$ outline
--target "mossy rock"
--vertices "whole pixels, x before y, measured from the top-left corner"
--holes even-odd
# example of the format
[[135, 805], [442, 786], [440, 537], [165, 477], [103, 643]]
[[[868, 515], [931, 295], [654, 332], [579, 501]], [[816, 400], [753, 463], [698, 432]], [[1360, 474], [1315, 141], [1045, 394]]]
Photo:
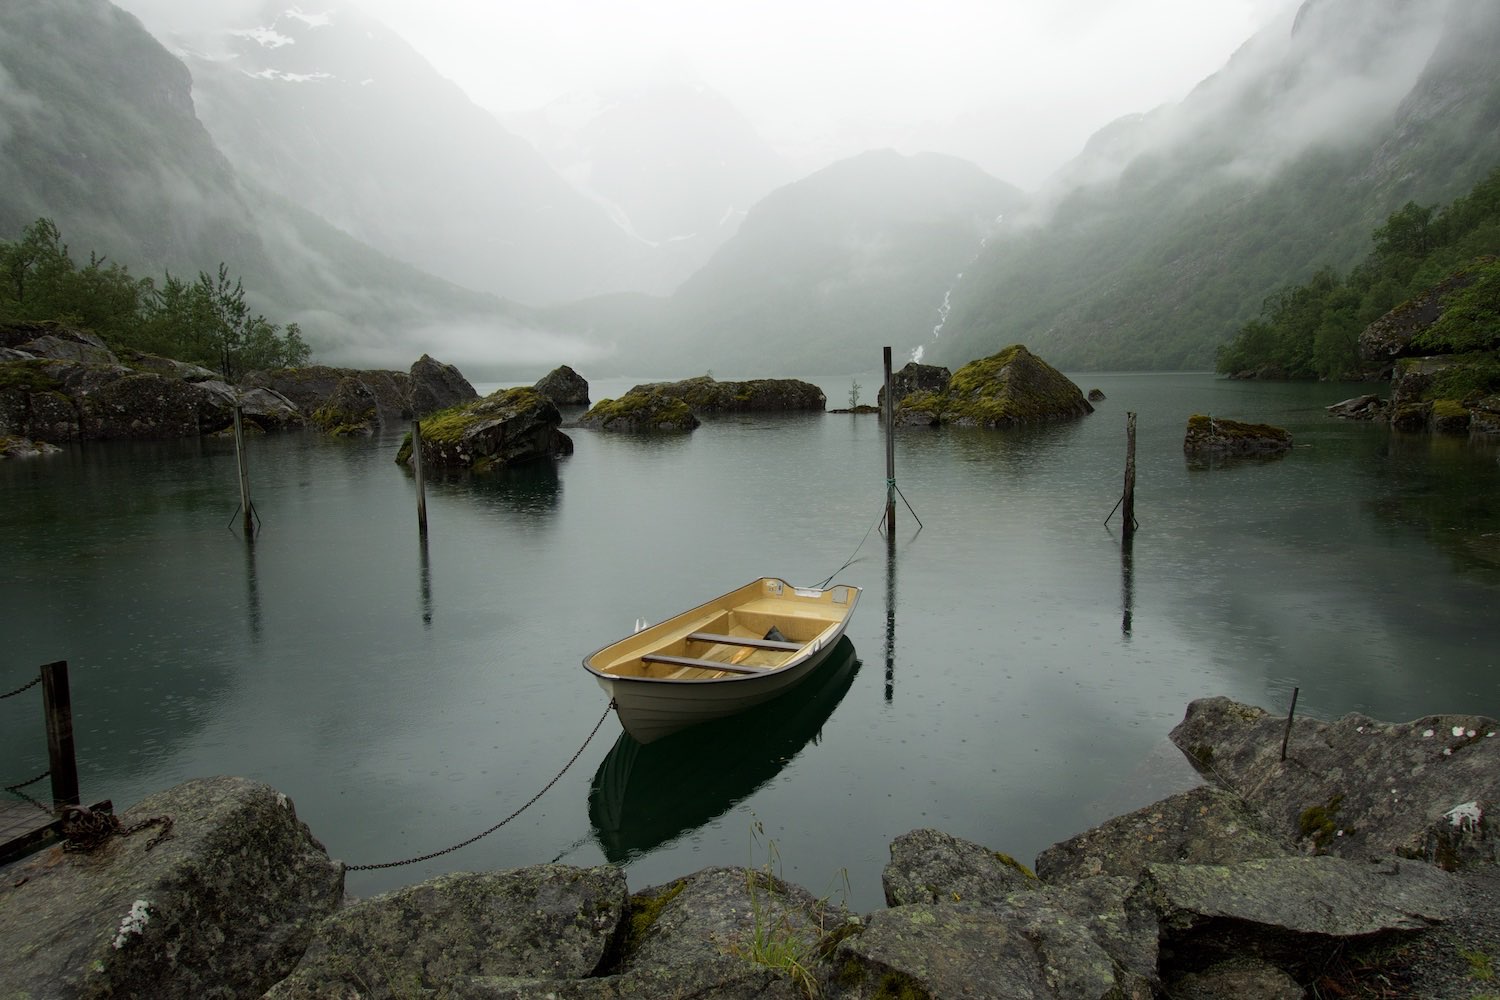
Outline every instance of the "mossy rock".
[[13, 390], [28, 392], [54, 392], [62, 390], [63, 384], [55, 377], [56, 363], [45, 359], [19, 360], [0, 363], [0, 391]]
[[1072, 419], [1092, 413], [1093, 408], [1076, 384], [1018, 343], [994, 355], [968, 363], [953, 374], [945, 390], [918, 390], [899, 402], [894, 415], [897, 422], [905, 425], [955, 426], [996, 428]]
[[658, 387], [637, 387], [618, 399], [605, 399], [596, 404], [578, 420], [580, 426], [599, 430], [630, 433], [671, 432], [691, 431], [700, 424], [688, 400], [667, 394]]
[[[555, 405], [534, 388], [525, 386], [499, 390], [480, 400], [443, 410], [418, 422], [423, 440], [423, 468], [437, 470], [465, 470], [483, 473], [539, 459], [570, 454], [573, 442], [558, 429], [562, 419]], [[397, 464], [410, 465], [413, 449], [411, 434], [406, 435], [396, 457]]]
[[1283, 454], [1292, 448], [1292, 434], [1283, 428], [1261, 423], [1251, 423], [1199, 414], [1189, 417], [1184, 442], [1184, 453], [1190, 457], [1255, 455], [1262, 456]]
[[1431, 424], [1433, 432], [1467, 434], [1470, 428], [1471, 414], [1470, 409], [1457, 400], [1447, 399], [1433, 400], [1431, 415]]

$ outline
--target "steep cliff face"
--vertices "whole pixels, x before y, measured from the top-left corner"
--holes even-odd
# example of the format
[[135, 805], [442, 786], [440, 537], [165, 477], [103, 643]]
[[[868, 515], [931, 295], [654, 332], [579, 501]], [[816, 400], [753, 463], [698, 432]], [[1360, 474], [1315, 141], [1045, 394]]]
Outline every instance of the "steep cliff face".
[[251, 210], [232, 170], [194, 114], [188, 70], [154, 41], [135, 18], [103, 0], [59, 0], [45, 4], [12, 3], [0, 6], [0, 104], [5, 110], [0, 136], [0, 232], [8, 237], [41, 216], [50, 216], [77, 246], [117, 249], [134, 263], [189, 273], [232, 254], [245, 261], [260, 255], [258, 243], [240, 222]]

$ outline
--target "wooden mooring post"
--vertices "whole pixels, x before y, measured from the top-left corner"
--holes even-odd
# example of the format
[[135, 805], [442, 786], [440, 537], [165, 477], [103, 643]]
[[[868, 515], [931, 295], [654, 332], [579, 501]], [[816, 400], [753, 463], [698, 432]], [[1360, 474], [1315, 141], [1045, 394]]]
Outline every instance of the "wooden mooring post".
[[49, 761], [54, 813], [68, 806], [79, 805], [81, 801], [75, 751], [67, 661], [58, 661], [41, 666], [43, 703], [48, 741]]
[[411, 424], [412, 446], [412, 456], [417, 492], [417, 505], [420, 536], [425, 539], [427, 535], [427, 518], [425, 498], [425, 481], [420, 420], [414, 419]]
[[253, 537], [254, 532], [253, 515], [243, 426], [242, 407], [237, 402], [233, 408], [233, 423], [237, 460], [244, 532], [247, 538]]
[[1127, 541], [1132, 538], [1137, 525], [1134, 514], [1134, 495], [1136, 475], [1136, 413], [1128, 410], [1127, 415], [1127, 450], [1123, 494], [1123, 536]]
[[885, 433], [887, 485], [886, 518], [886, 528], [888, 537], [893, 535], [895, 528], [896, 509], [895, 504], [895, 480], [893, 431], [894, 425], [894, 402], [892, 388], [892, 347], [886, 346], [883, 350], [884, 392], [884, 404], [882, 411]]

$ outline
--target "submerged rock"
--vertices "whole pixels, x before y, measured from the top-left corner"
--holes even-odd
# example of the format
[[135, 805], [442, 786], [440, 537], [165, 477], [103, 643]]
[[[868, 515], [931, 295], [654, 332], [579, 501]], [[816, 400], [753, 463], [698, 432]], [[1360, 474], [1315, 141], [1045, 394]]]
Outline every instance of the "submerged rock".
[[1371, 393], [1350, 398], [1328, 406], [1324, 408], [1330, 415], [1344, 419], [1371, 420], [1379, 417], [1384, 419], [1389, 411], [1388, 404], [1377, 394]]
[[1265, 424], [1256, 424], [1196, 414], [1189, 418], [1184, 441], [1184, 453], [1192, 458], [1249, 456], [1276, 456], [1291, 450], [1293, 437], [1285, 429]]
[[900, 424], [918, 426], [960, 426], [998, 428], [1025, 424], [1074, 419], [1094, 412], [1076, 384], [1020, 345], [1014, 345], [990, 357], [969, 363], [955, 372], [943, 391], [915, 391], [898, 404], [893, 417]]

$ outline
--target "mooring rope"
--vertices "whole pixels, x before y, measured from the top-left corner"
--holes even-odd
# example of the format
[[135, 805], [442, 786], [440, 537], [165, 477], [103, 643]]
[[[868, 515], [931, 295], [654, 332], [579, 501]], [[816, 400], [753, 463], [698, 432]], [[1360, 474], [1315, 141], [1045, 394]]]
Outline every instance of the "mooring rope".
[[578, 759], [616, 706], [612, 699], [599, 720], [583, 743], [558, 773], [539, 791], [530, 799], [510, 814], [486, 830], [452, 846], [427, 854], [399, 861], [374, 864], [346, 865], [346, 871], [376, 870], [398, 867], [430, 860], [454, 852], [479, 840], [498, 830], [525, 811], [557, 783]]
[[840, 566], [819, 583], [814, 585], [814, 589], [823, 589], [841, 572], [857, 561], [858, 554], [872, 532], [879, 526], [886, 515], [887, 506], [890, 504], [889, 491], [894, 491], [894, 494], [900, 496], [920, 528], [924, 526], [910, 503], [901, 492], [894, 479], [887, 479], [888, 496], [887, 504], [883, 505], [877, 517], [861, 538], [850, 557]]
[[849, 558], [822, 581], [815, 585], [813, 589], [822, 589], [830, 583], [832, 579], [855, 562], [859, 552], [871, 533], [878, 526], [886, 514], [883, 506], [877, 518], [869, 527], [862, 537]]

